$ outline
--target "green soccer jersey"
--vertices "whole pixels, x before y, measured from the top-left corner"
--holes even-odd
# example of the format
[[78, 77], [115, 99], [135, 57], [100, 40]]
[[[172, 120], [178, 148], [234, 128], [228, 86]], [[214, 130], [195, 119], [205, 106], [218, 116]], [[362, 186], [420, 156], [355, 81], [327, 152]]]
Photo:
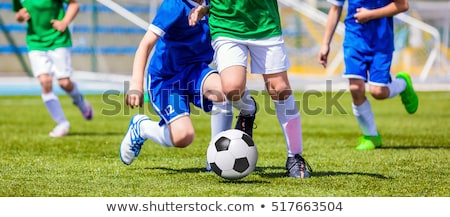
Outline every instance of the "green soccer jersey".
[[62, 47], [70, 47], [72, 44], [69, 29], [63, 32], [58, 31], [52, 27], [51, 20], [62, 20], [65, 14], [64, 6], [64, 2], [69, 2], [69, 0], [13, 0], [13, 10], [16, 12], [22, 8], [26, 8], [31, 18], [27, 23], [27, 32], [26, 41], [28, 50], [42, 50], [44, 51]]
[[209, 22], [211, 34], [213, 39], [222, 36], [239, 39], [259, 39], [268, 38], [281, 35], [282, 33], [277, 0], [210, 0], [211, 5]]

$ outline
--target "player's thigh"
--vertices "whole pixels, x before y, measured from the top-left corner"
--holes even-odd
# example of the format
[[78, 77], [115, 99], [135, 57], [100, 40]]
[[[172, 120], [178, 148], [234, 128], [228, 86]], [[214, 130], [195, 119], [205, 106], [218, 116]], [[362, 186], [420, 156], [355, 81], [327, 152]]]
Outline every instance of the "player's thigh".
[[359, 51], [352, 47], [344, 47], [344, 55], [345, 71], [343, 75], [344, 78], [353, 79], [359, 79], [365, 81], [369, 80], [368, 79], [368, 75], [367, 73], [368, 69], [368, 65], [366, 59], [367, 59], [365, 54]]
[[223, 70], [220, 74], [222, 89], [226, 96], [230, 99], [236, 98], [237, 96], [238, 100], [245, 90], [246, 85], [247, 73], [246, 68], [242, 66], [238, 65], [234, 65], [236, 66], [230, 66]]
[[48, 52], [44, 51], [42, 51], [32, 50], [28, 52], [28, 55], [33, 74], [35, 77], [39, 77], [42, 74], [48, 74], [52, 75], [52, 62], [51, 58], [48, 54]]
[[270, 74], [283, 72], [288, 70], [290, 64], [286, 49], [283, 38], [280, 36], [276, 37], [271, 37], [273, 38], [254, 40], [248, 41], [248, 45], [251, 58], [250, 60], [251, 64], [250, 72], [256, 74]]
[[53, 63], [53, 67], [52, 69], [56, 78], [67, 78], [71, 76], [72, 74], [71, 57], [70, 48], [57, 48], [57, 49], [49, 51], [49, 54], [51, 58]]
[[243, 40], [238, 40], [225, 37], [218, 37], [217, 39], [213, 40], [212, 45], [215, 51], [214, 58], [217, 65], [217, 70], [221, 73], [227, 68], [234, 66], [242, 66], [246, 72], [248, 61], [248, 49]]
[[376, 86], [387, 86], [391, 81], [391, 77], [390, 73], [392, 60], [392, 53], [375, 53], [369, 70], [370, 70], [369, 84]]
[[212, 101], [222, 100], [223, 102], [224, 97], [221, 88], [220, 78], [216, 70], [209, 68], [208, 63], [201, 63], [197, 64], [190, 64], [186, 69], [185, 74], [187, 75], [180, 83], [185, 83], [184, 88], [180, 90], [187, 96], [188, 102], [201, 109], [206, 112], [210, 112], [212, 108]]
[[203, 92], [203, 96], [208, 99], [215, 102], [222, 102], [226, 99], [223, 93], [222, 88], [220, 76], [219, 74], [214, 72], [207, 75], [203, 83], [202, 92]]
[[163, 78], [159, 78], [153, 77], [150, 83], [150, 96], [152, 105], [155, 111], [167, 125], [174, 120], [180, 117], [185, 115], [189, 115], [190, 111], [189, 99], [189, 95], [185, 93], [183, 89], [179, 88], [173, 88], [173, 83]]

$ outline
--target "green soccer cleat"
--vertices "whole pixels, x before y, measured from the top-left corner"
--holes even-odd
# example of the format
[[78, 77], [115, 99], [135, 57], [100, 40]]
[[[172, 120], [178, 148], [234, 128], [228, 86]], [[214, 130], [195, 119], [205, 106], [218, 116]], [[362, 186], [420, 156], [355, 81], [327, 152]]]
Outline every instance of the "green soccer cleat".
[[379, 136], [363, 136], [358, 138], [358, 146], [354, 149], [359, 150], [374, 150], [375, 148], [379, 148], [383, 145], [382, 144], [381, 136], [377, 135]]
[[409, 74], [405, 72], [399, 72], [396, 77], [405, 80], [406, 84], [405, 90], [402, 92], [400, 94], [403, 105], [404, 103], [405, 108], [409, 114], [413, 114], [417, 111], [419, 102], [418, 97], [415, 91], [414, 90], [412, 82]]

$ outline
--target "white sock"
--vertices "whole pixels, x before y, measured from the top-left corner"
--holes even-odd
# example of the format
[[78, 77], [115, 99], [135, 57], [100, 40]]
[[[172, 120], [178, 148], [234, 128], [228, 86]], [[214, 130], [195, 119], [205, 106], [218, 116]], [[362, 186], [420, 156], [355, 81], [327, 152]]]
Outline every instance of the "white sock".
[[353, 112], [362, 131], [364, 136], [377, 136], [378, 134], [376, 126], [374, 120], [374, 115], [372, 111], [370, 102], [366, 99], [366, 101], [362, 104], [358, 106], [357, 106], [352, 103], [352, 108]]
[[302, 140], [302, 132], [301, 119], [299, 111], [295, 103], [295, 99], [293, 95], [291, 95], [285, 100], [281, 101], [277, 100], [273, 100], [275, 106], [277, 117], [282, 129], [285, 139], [289, 157], [293, 157], [296, 154], [302, 154], [303, 149]]
[[54, 121], [58, 124], [62, 123], [67, 122], [67, 120], [64, 113], [58, 98], [53, 92], [49, 92], [51, 93], [43, 94], [41, 96], [43, 101], [47, 108], [47, 109], [49, 112]]
[[240, 111], [241, 114], [244, 115], [252, 115], [254, 114], [256, 109], [256, 105], [255, 104], [251, 98], [250, 94], [247, 88], [246, 88], [243, 95], [240, 99], [236, 101], [232, 101], [232, 103], [233, 107]]
[[159, 122], [154, 121], [150, 120], [145, 120], [140, 123], [141, 136], [143, 137], [143, 138], [152, 140], [152, 141], [161, 145], [165, 147], [173, 147], [173, 144], [171, 140], [170, 133], [168, 126], [165, 124], [161, 126], [160, 127]]
[[213, 138], [219, 133], [223, 131], [231, 129], [232, 125], [233, 117], [233, 112], [231, 104], [227, 101], [225, 102], [213, 102], [213, 105], [211, 113], [211, 139]]
[[82, 95], [79, 91], [77, 87], [76, 83], [73, 83], [74, 86], [72, 91], [67, 94], [72, 98], [72, 102], [84, 113], [86, 112], [86, 107], [84, 103], [84, 100]]
[[390, 83], [386, 86], [388, 87], [390, 92], [388, 98], [391, 98], [396, 96], [405, 90], [406, 86], [406, 82], [405, 80], [400, 78], [396, 78]]

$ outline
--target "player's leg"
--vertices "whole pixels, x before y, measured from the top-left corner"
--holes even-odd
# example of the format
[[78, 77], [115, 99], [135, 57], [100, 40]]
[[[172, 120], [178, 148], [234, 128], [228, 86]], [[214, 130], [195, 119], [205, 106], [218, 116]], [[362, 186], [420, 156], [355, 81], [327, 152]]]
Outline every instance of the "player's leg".
[[405, 89], [406, 85], [406, 81], [398, 78], [391, 80], [391, 76], [390, 74], [392, 58], [392, 53], [383, 53], [379, 52], [372, 55], [370, 66], [370, 72], [369, 85], [370, 83], [369, 91], [372, 96], [376, 99], [382, 100], [383, 99], [391, 98], [401, 93]]
[[[413, 86], [412, 81], [409, 74], [405, 72], [399, 72], [393, 82], [392, 85], [397, 85], [395, 84], [400, 83], [398, 89], [401, 90], [400, 94], [402, 102], [403, 103], [405, 108], [409, 114], [413, 114], [417, 111], [419, 103], [419, 100]], [[402, 91], [400, 87], [403, 87], [403, 82], [405, 82], [405, 87]], [[392, 93], [390, 97], [393, 97]]]
[[211, 119], [210, 118], [211, 128], [211, 138], [213, 138], [219, 133], [226, 130], [231, 129], [233, 118], [233, 112], [231, 104], [226, 98], [222, 90], [220, 76], [218, 73], [211, 73], [207, 75], [203, 83], [202, 91], [205, 98], [212, 102]]
[[194, 141], [195, 135], [194, 127], [190, 118], [188, 115], [183, 115], [185, 116], [181, 116], [173, 121], [168, 125], [169, 127], [172, 143], [174, 147], [180, 148], [184, 148], [190, 145]]
[[52, 85], [53, 79], [51, 72], [52, 66], [52, 62], [47, 52], [43, 51], [30, 51], [29, 56], [32, 69], [34, 76], [37, 77], [40, 83], [42, 91], [42, 99], [53, 120], [57, 123], [57, 126], [48, 134], [52, 137], [61, 137], [67, 135], [69, 131], [70, 124], [66, 118], [62, 108], [58, 97], [53, 91]]
[[238, 41], [229, 39], [222, 37], [220, 37], [212, 42], [215, 52], [215, 60], [216, 60], [221, 79], [222, 89], [226, 97], [231, 103], [233, 107], [240, 111], [235, 128], [243, 131], [252, 136], [253, 132], [253, 128], [256, 112], [256, 102], [250, 95], [249, 91], [246, 87], [246, 79], [248, 55], [248, 48], [242, 43]]
[[370, 103], [365, 94], [366, 92], [366, 81], [369, 80], [367, 72], [371, 70], [366, 66], [373, 64], [371, 62], [373, 58], [370, 56], [357, 50], [352, 47], [344, 47], [344, 59], [346, 70], [344, 73], [343, 77], [349, 79], [349, 87], [352, 98], [352, 111], [363, 134], [364, 135], [358, 138], [358, 144], [356, 147], [357, 150], [371, 150], [381, 146], [381, 138], [378, 134], [377, 128], [374, 119], [374, 114]]
[[153, 108], [157, 112], [161, 119], [159, 122], [153, 121], [147, 116], [142, 114], [138, 114], [132, 117], [129, 124], [127, 132], [122, 140], [120, 147], [120, 157], [122, 162], [127, 165], [130, 165], [139, 154], [142, 146], [148, 138], [152, 141], [165, 147], [175, 147], [172, 138], [173, 132], [178, 129], [178, 125], [176, 123], [172, 129], [169, 129], [169, 124], [175, 120], [189, 113], [188, 102], [187, 96], [176, 92], [178, 90], [171, 89], [171, 82], [165, 82], [165, 79], [154, 76], [150, 83], [149, 94]]
[[303, 144], [301, 120], [300, 113], [295, 101], [288, 78], [287, 71], [290, 65], [282, 37], [277, 37], [269, 39], [264, 39], [249, 46], [252, 58], [251, 63], [252, 74], [262, 74], [266, 86], [265, 87], [274, 103], [277, 117], [283, 133], [287, 150], [287, 154], [286, 167], [288, 175], [295, 178], [309, 178], [312, 170], [302, 156], [303, 152]]
[[86, 120], [91, 120], [93, 115], [92, 107], [87, 100], [85, 100], [83, 96], [80, 92], [75, 82], [73, 82], [70, 78], [72, 74], [71, 57], [69, 48], [59, 48], [49, 52], [49, 56], [50, 55], [54, 64], [54, 69], [55, 76], [58, 80], [59, 86], [71, 97], [73, 104], [77, 106]]
[[120, 147], [120, 156], [121, 160], [124, 164], [129, 165], [133, 162], [135, 158], [139, 156], [141, 148], [146, 140], [149, 139], [152, 141], [165, 147], [174, 147], [171, 136], [171, 131], [175, 131], [169, 129], [168, 125], [164, 123], [151, 120], [147, 115], [139, 114], [135, 114], [131, 119], [129, 123], [127, 132], [122, 141]]
[[310, 173], [312, 170], [302, 156], [303, 154], [303, 143], [302, 132], [301, 117], [294, 97], [290, 88], [290, 87], [286, 72], [263, 75], [266, 87], [271, 97], [275, 107], [277, 117], [284, 136], [288, 156], [286, 162], [286, 168], [289, 176], [297, 178], [306, 178], [310, 177]]
[[349, 88], [351, 93], [352, 99], [352, 110], [354, 115], [361, 130], [362, 130], [363, 136], [358, 138], [358, 144], [356, 148], [358, 150], [371, 150], [381, 146], [381, 138], [378, 133], [376, 125], [374, 119], [374, 114], [370, 102], [365, 95], [365, 86], [366, 84], [364, 80], [356, 78], [349, 78]]
[[[202, 91], [198, 93], [202, 96], [202, 102], [193, 102], [200, 107], [204, 107], [203, 111], [209, 111], [209, 109], [205, 109], [212, 105], [210, 122], [211, 128], [211, 139], [221, 132], [231, 129], [233, 118], [233, 111], [231, 103], [227, 100], [222, 90], [220, 76], [215, 70], [209, 69], [207, 66], [203, 71], [198, 77], [197, 84], [203, 84], [195, 88], [201, 88]], [[206, 171], [211, 171], [211, 168], [208, 162], [206, 160]]]

